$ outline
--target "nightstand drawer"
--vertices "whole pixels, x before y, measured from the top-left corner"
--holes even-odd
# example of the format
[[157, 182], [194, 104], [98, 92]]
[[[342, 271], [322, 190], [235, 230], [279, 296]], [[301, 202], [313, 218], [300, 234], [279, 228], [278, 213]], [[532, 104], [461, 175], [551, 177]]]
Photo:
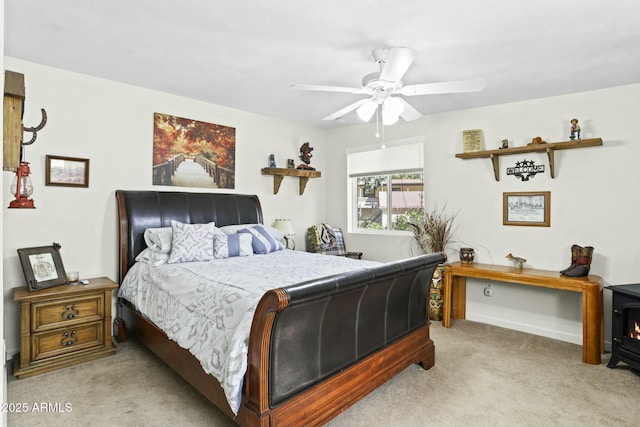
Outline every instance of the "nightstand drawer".
[[101, 321], [95, 323], [79, 325], [75, 327], [70, 327], [50, 332], [36, 334], [32, 335], [32, 360], [37, 361], [37, 360], [46, 359], [60, 355], [104, 345], [103, 338], [103, 325]]
[[67, 327], [73, 324], [82, 323], [89, 321], [95, 321], [103, 319], [104, 300], [102, 294], [62, 300], [32, 303], [31, 311], [32, 319], [31, 323], [32, 327], [32, 332], [39, 332], [62, 327]]

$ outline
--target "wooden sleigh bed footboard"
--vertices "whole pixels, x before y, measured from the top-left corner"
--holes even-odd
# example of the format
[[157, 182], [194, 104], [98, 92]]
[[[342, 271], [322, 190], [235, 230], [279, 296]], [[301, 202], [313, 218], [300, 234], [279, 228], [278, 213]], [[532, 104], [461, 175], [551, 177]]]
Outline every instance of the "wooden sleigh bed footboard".
[[[324, 424], [411, 364], [418, 363], [427, 369], [434, 365], [434, 345], [429, 336], [429, 322], [427, 316], [428, 286], [435, 267], [446, 260], [444, 254], [431, 254], [309, 281], [268, 291], [259, 302], [254, 316], [249, 338], [248, 367], [245, 375], [242, 403], [235, 417], [217, 380], [204, 372], [198, 360], [187, 350], [180, 347], [124, 300], [118, 302], [118, 321], [128, 335], [140, 341], [208, 399], [242, 426], [287, 426]], [[254, 196], [192, 193], [144, 192], [117, 191], [120, 222], [120, 280], [133, 263], [131, 251], [144, 249], [142, 234], [147, 227], [167, 226], [170, 217], [187, 222], [215, 221], [220, 225], [263, 222], [258, 199]]]

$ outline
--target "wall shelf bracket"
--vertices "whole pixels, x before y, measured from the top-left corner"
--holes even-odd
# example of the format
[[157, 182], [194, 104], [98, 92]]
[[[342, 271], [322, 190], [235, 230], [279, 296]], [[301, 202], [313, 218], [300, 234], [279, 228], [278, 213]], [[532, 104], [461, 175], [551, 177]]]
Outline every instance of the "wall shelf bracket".
[[547, 148], [547, 150], [546, 150], [549, 162], [549, 169], [551, 178], [555, 178], [555, 174], [554, 151], [553, 149]]
[[492, 163], [494, 174], [496, 181], [499, 181], [499, 156], [494, 154], [491, 154], [490, 156]]

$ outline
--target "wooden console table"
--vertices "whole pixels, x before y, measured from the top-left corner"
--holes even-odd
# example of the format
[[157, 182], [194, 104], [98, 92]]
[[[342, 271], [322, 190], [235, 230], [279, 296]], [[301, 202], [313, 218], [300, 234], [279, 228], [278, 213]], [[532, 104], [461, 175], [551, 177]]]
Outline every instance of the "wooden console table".
[[466, 310], [466, 278], [471, 278], [513, 283], [578, 292], [582, 293], [583, 352], [583, 362], [590, 364], [601, 364], [601, 355], [604, 351], [603, 304], [603, 282], [601, 277], [593, 275], [585, 277], [574, 278], [561, 275], [557, 272], [527, 268], [517, 269], [507, 266], [474, 263], [466, 264], [456, 262], [445, 265], [445, 273], [443, 283], [444, 288], [443, 321], [443, 327], [447, 328], [451, 327], [451, 319], [464, 319]]

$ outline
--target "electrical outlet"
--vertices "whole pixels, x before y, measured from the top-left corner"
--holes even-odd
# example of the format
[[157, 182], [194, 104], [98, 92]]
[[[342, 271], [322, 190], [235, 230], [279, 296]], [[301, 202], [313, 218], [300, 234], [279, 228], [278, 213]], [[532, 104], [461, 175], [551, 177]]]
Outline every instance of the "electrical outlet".
[[493, 289], [491, 284], [487, 284], [489, 285], [486, 285], [483, 291], [485, 297], [493, 297]]

